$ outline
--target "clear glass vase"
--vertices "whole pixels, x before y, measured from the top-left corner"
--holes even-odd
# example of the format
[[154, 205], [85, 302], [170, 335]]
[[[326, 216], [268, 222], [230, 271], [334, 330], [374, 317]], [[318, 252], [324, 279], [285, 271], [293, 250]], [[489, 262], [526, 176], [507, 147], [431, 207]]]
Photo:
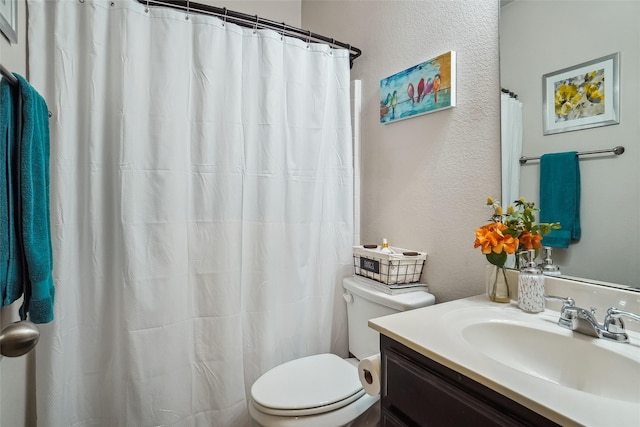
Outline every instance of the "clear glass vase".
[[511, 299], [506, 271], [504, 267], [499, 267], [495, 265], [491, 265], [487, 270], [486, 280], [487, 294], [490, 300], [494, 302], [507, 303], [511, 301]]

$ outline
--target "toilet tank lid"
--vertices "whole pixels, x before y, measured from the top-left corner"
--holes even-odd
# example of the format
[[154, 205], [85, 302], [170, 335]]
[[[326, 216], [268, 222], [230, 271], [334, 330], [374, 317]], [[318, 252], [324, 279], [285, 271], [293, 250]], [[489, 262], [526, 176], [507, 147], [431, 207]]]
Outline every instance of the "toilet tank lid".
[[343, 287], [350, 292], [368, 300], [399, 311], [405, 311], [435, 304], [435, 297], [431, 294], [421, 289], [414, 291], [391, 295], [376, 289], [365, 282], [355, 277], [348, 277], [343, 280]]

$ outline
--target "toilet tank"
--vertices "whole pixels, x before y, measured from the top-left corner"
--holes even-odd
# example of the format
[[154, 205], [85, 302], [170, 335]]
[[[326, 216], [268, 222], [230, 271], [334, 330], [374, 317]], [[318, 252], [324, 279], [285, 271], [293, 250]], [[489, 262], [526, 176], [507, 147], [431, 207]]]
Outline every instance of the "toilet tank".
[[376, 289], [379, 283], [371, 284], [370, 279], [353, 276], [343, 279], [343, 285], [345, 292], [345, 300], [347, 301], [349, 352], [359, 360], [379, 353], [379, 333], [368, 327], [368, 320], [374, 318], [435, 304], [435, 297], [423, 289], [391, 295]]

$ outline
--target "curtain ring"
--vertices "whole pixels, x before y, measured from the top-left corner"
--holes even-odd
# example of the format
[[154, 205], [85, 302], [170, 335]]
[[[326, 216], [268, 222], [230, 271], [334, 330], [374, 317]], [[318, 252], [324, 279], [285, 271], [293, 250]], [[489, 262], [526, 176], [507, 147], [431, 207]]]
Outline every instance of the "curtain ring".
[[283, 28], [282, 27], [281, 41], [284, 40], [285, 35], [287, 30], [286, 31], [287, 24], [284, 22], [282, 22]]
[[307, 44], [307, 48], [311, 47], [310, 46], [310, 42], [311, 32], [310, 30], [307, 30], [307, 41], [306, 39]]
[[227, 15], [228, 11], [226, 7], [223, 8], [224, 13], [223, 18], [223, 22], [222, 26], [224, 27], [226, 25]]
[[148, 13], [149, 11], [149, 0], [146, 1], [145, 13]]
[[259, 20], [259, 19], [258, 15], [255, 15], [255, 19], [254, 30], [254, 34], [256, 34], [258, 26]]
[[186, 12], [185, 19], [188, 20], [189, 20], [190, 4], [190, 0], [187, 0], [186, 3]]

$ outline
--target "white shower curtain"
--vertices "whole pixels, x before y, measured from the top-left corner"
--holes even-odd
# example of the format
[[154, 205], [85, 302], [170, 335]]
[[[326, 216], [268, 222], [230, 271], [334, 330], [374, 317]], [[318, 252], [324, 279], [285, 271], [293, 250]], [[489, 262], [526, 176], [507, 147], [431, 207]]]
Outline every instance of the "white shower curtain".
[[[523, 124], [523, 105], [518, 99], [510, 96], [509, 94], [501, 93], [501, 156], [502, 196], [501, 205], [507, 207], [520, 197], [519, 191], [520, 177], [520, 165], [519, 160], [522, 154]], [[509, 255], [505, 265], [510, 268], [515, 268], [515, 255]]]
[[501, 172], [502, 178], [502, 205], [507, 206], [511, 204], [520, 197], [519, 193], [520, 175], [520, 165], [519, 160], [522, 154], [523, 124], [523, 119], [522, 112], [523, 106], [521, 102], [508, 94], [501, 93], [501, 150], [502, 168]]
[[150, 8], [132, 1], [29, 0], [29, 73], [32, 84], [43, 94], [51, 111], [51, 213], [56, 293], [54, 322], [43, 326], [36, 357], [38, 426], [235, 426], [248, 424], [247, 399], [252, 382], [267, 369], [293, 358], [329, 351], [346, 356], [346, 316], [340, 281], [352, 272], [353, 176], [349, 103], [349, 52], [287, 38], [273, 32], [239, 28], [211, 17], [187, 15], [177, 10]]

